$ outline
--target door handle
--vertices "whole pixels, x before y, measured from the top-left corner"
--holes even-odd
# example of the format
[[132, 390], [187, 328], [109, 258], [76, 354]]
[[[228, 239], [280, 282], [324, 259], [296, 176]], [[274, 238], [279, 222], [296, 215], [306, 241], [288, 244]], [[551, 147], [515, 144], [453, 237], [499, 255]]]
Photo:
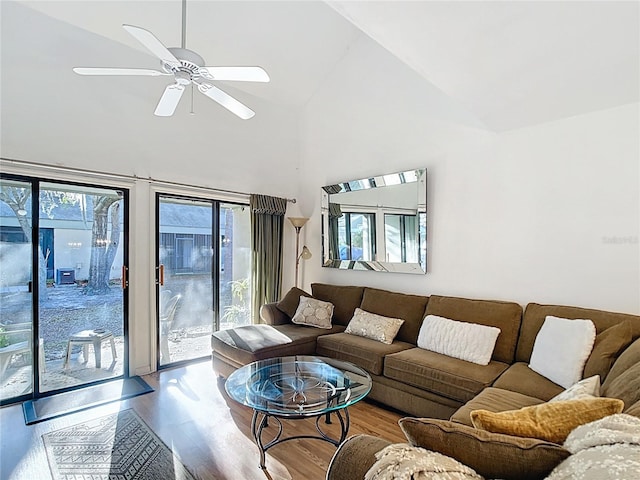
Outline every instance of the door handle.
[[121, 285], [123, 290], [127, 288], [128, 287], [128, 283], [127, 274], [128, 269], [127, 267], [123, 265], [122, 268], [122, 272], [121, 279], [122, 285]]
[[158, 268], [158, 282], [160, 286], [164, 286], [164, 265], [162, 264], [160, 264]]

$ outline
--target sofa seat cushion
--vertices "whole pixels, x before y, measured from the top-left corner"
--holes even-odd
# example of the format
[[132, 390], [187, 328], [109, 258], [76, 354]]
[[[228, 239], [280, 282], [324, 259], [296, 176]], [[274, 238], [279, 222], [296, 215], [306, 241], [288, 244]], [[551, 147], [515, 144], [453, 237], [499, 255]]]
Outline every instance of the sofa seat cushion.
[[509, 367], [497, 380], [493, 386], [499, 388], [516, 392], [526, 395], [539, 398], [545, 401], [549, 400], [563, 391], [565, 389], [530, 369], [526, 363], [522, 362], [517, 362]]
[[405, 321], [398, 333], [397, 339], [401, 341], [416, 344], [419, 330], [425, 315], [425, 310], [429, 297], [399, 293], [378, 289], [366, 287], [364, 293], [361, 306], [363, 310], [387, 317], [399, 318]]
[[472, 426], [470, 413], [475, 410], [485, 410], [493, 412], [499, 412], [513, 410], [517, 410], [523, 407], [545, 403], [541, 399], [534, 397], [511, 391], [493, 387], [488, 387], [460, 408], [451, 416], [450, 420], [470, 426]]
[[316, 350], [316, 354], [350, 362], [375, 375], [382, 375], [385, 356], [397, 352], [408, 349], [413, 348], [413, 345], [403, 342], [395, 341], [390, 344], [383, 343], [367, 338], [345, 333], [336, 333], [338, 334], [324, 335], [318, 338]]
[[282, 356], [311, 354], [315, 352], [317, 336], [325, 334], [344, 330], [344, 326], [335, 326], [330, 330], [325, 330], [312, 327], [290, 324], [272, 326], [263, 324], [241, 326], [231, 329], [218, 331], [212, 335], [211, 343], [214, 353], [231, 359], [235, 362], [244, 365], [260, 359]]
[[384, 375], [389, 378], [415, 386], [448, 398], [463, 402], [467, 402], [485, 388], [492, 384], [500, 374], [507, 369], [509, 365], [492, 360], [487, 366], [476, 364], [418, 348], [411, 349], [388, 355], [385, 359]]

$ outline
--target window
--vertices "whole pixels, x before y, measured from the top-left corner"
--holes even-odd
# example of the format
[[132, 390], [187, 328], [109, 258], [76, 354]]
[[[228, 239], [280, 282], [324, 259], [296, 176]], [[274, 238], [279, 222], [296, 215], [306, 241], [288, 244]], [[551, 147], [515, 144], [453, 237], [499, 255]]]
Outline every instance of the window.
[[338, 244], [340, 259], [345, 260], [362, 260], [369, 261], [375, 259], [375, 240], [376, 236], [375, 231], [375, 214], [371, 213], [343, 212], [343, 214], [338, 220]]

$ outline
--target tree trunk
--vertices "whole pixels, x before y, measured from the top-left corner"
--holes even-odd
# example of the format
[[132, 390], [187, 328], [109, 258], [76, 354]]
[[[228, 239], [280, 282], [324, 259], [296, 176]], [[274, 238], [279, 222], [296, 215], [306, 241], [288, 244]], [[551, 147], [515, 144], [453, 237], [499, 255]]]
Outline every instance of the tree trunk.
[[115, 258], [119, 246], [120, 236], [120, 214], [119, 216], [120, 203], [116, 202], [111, 207], [111, 231], [109, 241], [106, 248], [105, 259], [105, 263], [108, 267], [105, 272], [105, 282], [109, 284], [110, 270]]
[[[110, 271], [119, 244], [120, 230], [118, 196], [94, 196], [94, 203], [92, 233], [92, 242], [88, 283], [83, 293], [89, 295], [99, 295], [108, 293], [110, 289], [109, 285]], [[109, 223], [109, 209], [112, 205], [111, 224], [112, 229], [110, 238], [108, 229]]]

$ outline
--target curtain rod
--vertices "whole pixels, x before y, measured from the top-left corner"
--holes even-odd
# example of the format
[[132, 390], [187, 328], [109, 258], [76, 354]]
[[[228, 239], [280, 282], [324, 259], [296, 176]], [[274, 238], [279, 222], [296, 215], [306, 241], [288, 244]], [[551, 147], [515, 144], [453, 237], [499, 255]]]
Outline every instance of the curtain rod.
[[[138, 180], [144, 180], [152, 183], [191, 188], [201, 189], [216, 192], [239, 195], [249, 195], [245, 192], [242, 192], [198, 185], [189, 184], [173, 181], [163, 180], [150, 177], [142, 177], [137, 175], [117, 174], [95, 170], [72, 167], [67, 167], [55, 165], [50, 165], [29, 161], [0, 157], [0, 160], [19, 165], [31, 167], [42, 168], [60, 172], [70, 172], [91, 175], [100, 176], [117, 179]], [[294, 204], [297, 203], [296, 198], [286, 198], [286, 201]]]

